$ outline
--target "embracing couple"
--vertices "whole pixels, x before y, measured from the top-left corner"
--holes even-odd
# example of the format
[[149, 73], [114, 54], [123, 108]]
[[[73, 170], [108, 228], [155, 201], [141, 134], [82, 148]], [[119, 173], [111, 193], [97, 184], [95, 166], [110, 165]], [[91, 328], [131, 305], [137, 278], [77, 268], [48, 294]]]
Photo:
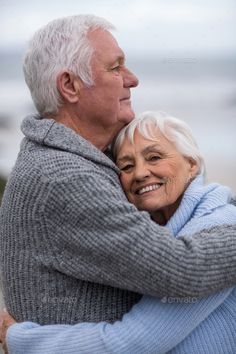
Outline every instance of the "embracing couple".
[[90, 15], [79, 15], [55, 20], [38, 31], [30, 42], [24, 63], [25, 79], [39, 114], [25, 118], [22, 124], [22, 130], [25, 136], [14, 168], [8, 181], [1, 207], [0, 246], [0, 262], [4, 296], [8, 313], [1, 314], [0, 336], [5, 349], [14, 354], [131, 353], [230, 354], [236, 353], [236, 290], [232, 287], [236, 282], [236, 209], [231, 203], [230, 189], [217, 184], [205, 185], [204, 180], [204, 162], [190, 129], [185, 123], [162, 112], [146, 112], [135, 118], [130, 99], [130, 90], [138, 85], [138, 78], [126, 67], [124, 54], [111, 33], [113, 26], [104, 19]]

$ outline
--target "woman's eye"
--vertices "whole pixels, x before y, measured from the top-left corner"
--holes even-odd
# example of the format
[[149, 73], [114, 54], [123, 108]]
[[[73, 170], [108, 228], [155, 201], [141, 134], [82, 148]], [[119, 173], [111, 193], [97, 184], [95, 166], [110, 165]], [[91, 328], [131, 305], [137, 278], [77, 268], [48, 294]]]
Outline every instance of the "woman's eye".
[[133, 166], [132, 164], [127, 164], [129, 165], [121, 166], [120, 169], [121, 171], [125, 171], [126, 172], [131, 170]]
[[161, 158], [157, 155], [153, 155], [149, 157], [148, 158], [149, 161], [153, 161], [153, 162], [158, 160]]

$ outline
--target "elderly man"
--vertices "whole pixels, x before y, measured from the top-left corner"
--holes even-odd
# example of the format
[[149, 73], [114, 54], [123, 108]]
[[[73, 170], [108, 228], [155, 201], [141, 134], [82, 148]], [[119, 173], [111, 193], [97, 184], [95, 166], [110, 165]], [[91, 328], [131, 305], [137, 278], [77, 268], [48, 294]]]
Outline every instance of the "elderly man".
[[25, 119], [21, 127], [25, 137], [22, 143], [20, 152], [6, 188], [1, 208], [1, 232], [0, 257], [5, 300], [8, 310], [18, 321], [31, 320], [41, 324], [60, 323], [72, 324], [85, 321], [113, 321], [122, 317], [140, 298], [142, 293], [158, 297], [169, 296], [203, 296], [236, 283], [236, 226], [225, 226], [202, 232], [192, 238], [175, 239], [167, 230], [150, 221], [149, 214], [139, 211], [127, 201], [119, 184], [119, 169], [104, 153], [118, 131], [134, 118], [130, 100], [130, 89], [138, 85], [138, 79], [125, 67], [125, 55], [110, 32], [114, 28], [108, 22], [95, 16], [82, 15], [55, 20], [38, 31], [32, 39], [24, 64], [25, 78], [39, 114]]

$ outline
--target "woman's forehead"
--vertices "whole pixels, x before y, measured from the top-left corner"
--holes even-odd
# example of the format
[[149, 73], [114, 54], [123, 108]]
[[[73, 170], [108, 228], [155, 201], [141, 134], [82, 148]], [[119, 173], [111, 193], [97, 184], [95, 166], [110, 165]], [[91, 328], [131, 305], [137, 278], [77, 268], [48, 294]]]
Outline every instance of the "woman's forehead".
[[125, 136], [124, 140], [123, 141], [117, 154], [117, 160], [123, 160], [123, 158], [127, 158], [127, 156], [130, 156], [136, 154], [144, 154], [148, 153], [152, 151], [161, 152], [168, 152], [168, 150], [172, 150], [175, 149], [175, 148], [172, 143], [168, 140], [166, 138], [160, 131], [156, 132], [156, 134], [153, 134], [152, 138], [148, 138], [141, 133], [137, 130], [134, 134], [133, 140], [131, 140], [129, 136]]

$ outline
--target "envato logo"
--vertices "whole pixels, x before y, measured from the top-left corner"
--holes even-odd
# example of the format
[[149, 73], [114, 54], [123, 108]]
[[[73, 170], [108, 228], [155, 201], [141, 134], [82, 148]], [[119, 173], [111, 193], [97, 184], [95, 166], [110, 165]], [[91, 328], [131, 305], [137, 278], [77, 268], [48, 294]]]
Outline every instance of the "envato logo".
[[169, 58], [165, 58], [163, 61], [164, 64], [196, 64], [197, 62], [197, 58], [191, 57], [180, 58], [176, 57], [167, 57]]
[[198, 301], [198, 298], [194, 297], [186, 297], [182, 298], [174, 297], [165, 297], [161, 299], [161, 302], [164, 303], [184, 303], [188, 304], [195, 303]]

